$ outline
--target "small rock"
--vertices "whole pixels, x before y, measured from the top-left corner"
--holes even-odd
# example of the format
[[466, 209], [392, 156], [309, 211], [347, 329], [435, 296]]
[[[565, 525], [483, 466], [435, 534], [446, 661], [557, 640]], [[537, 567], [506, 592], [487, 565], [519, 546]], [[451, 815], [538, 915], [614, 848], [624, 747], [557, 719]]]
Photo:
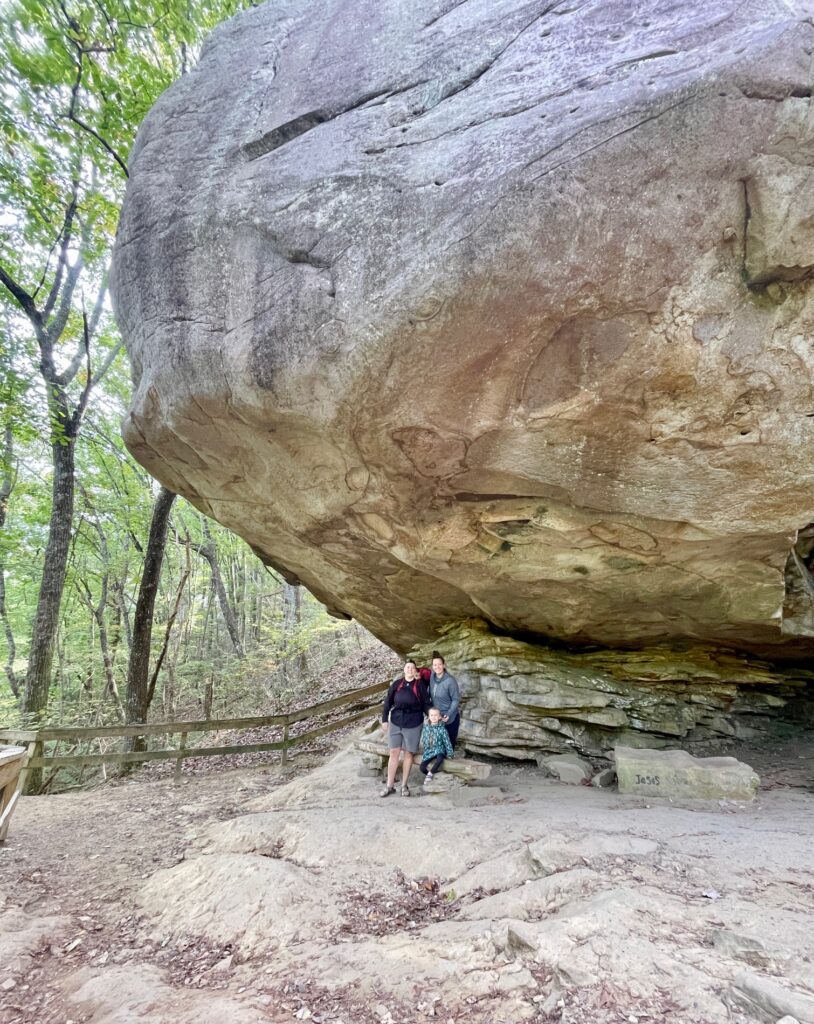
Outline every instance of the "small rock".
[[16, 985], [15, 979], [11, 978], [7, 978], [0, 984], [0, 988], [4, 991], [9, 991], [13, 989]]
[[768, 960], [768, 955], [765, 945], [756, 937], [744, 934], [725, 928], [717, 928], [710, 937], [714, 948], [725, 955], [734, 958], [738, 958], [749, 961], [754, 964], [755, 960]]
[[579, 785], [591, 779], [593, 772], [590, 762], [575, 754], [564, 754], [545, 757], [540, 760], [540, 765], [557, 778], [562, 783]]
[[607, 788], [613, 785], [616, 780], [616, 770], [613, 768], [606, 768], [598, 772], [591, 780], [591, 785], [595, 787]]
[[551, 1015], [556, 1009], [560, 1003], [561, 995], [557, 989], [554, 989], [544, 1001], [541, 1007], [542, 1014], [547, 1015]]
[[210, 973], [221, 973], [229, 971], [231, 969], [233, 962], [233, 955], [229, 955], [216, 962], [210, 969]]
[[775, 1024], [799, 1024], [796, 1018], [787, 1015], [778, 1020]]

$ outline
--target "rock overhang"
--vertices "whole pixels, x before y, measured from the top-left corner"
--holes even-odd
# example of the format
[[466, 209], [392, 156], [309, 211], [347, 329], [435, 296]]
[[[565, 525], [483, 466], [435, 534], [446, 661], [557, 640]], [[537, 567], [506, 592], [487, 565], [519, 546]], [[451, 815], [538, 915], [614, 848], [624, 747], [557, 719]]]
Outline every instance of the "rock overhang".
[[813, 237], [807, 189], [814, 158], [806, 85], [814, 27], [787, 5], [627, 3], [396, 4], [335, 2], [264, 5], [221, 26], [207, 46], [198, 69], [162, 96], [137, 140], [115, 256], [113, 289], [137, 384], [124, 435], [131, 450], [157, 477], [236, 532], [340, 614], [352, 615], [400, 651], [431, 637], [439, 625], [476, 615], [504, 632], [613, 646], [693, 639], [781, 654], [803, 654], [809, 629], [808, 549], [791, 557], [798, 530], [814, 520], [814, 483], [806, 458], [814, 432], [811, 349]]

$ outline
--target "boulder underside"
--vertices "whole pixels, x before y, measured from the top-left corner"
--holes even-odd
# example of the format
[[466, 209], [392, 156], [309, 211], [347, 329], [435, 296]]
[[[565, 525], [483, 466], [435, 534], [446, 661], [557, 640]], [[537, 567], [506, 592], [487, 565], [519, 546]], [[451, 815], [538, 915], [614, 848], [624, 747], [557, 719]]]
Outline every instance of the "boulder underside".
[[[753, 685], [751, 661], [725, 654], [726, 679], [700, 671], [682, 647], [694, 643], [704, 666], [723, 648], [786, 661], [808, 657], [813, 649], [814, 389], [814, 121], [811, 114], [813, 25], [805, 2], [618, 0], [565, 4], [541, 0], [424, 0], [275, 0], [234, 18], [214, 32], [197, 67], [160, 98], [138, 135], [116, 247], [112, 283], [119, 323], [133, 363], [135, 390], [123, 431], [130, 450], [157, 478], [246, 539], [268, 564], [305, 585], [336, 614], [355, 618], [400, 652], [432, 641], [440, 628], [480, 618], [494, 635], [521, 636], [580, 690], [574, 704], [524, 691], [524, 673], [474, 665], [475, 652], [462, 648], [455, 668], [473, 677], [467, 744], [472, 750], [511, 749], [489, 724], [496, 714], [523, 748], [562, 735], [589, 750], [600, 733], [728, 734], [734, 713], [769, 715], [778, 674]], [[550, 642], [608, 647], [606, 654], [551, 654]], [[654, 681], [639, 667], [654, 660], [668, 669]]]

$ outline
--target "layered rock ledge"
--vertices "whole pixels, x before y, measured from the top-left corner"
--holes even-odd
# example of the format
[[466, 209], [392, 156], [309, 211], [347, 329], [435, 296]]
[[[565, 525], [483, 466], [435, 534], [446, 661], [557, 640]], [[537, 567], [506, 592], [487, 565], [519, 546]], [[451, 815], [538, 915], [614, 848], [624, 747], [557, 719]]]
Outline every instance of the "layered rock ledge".
[[[439, 641], [450, 664], [454, 665], [463, 695], [462, 740], [469, 752], [505, 759], [540, 759], [541, 752], [577, 751], [610, 762], [615, 746], [681, 748], [699, 753], [719, 750], [743, 741], [771, 740], [791, 735], [814, 724], [814, 670], [789, 667], [780, 674], [773, 665], [750, 656], [693, 644], [652, 647], [641, 650], [600, 650], [572, 652], [492, 634], [483, 622], [471, 621], [446, 630]], [[422, 661], [429, 660], [430, 649], [415, 652]]]
[[309, 588], [337, 614], [355, 617], [400, 652], [431, 640], [440, 627], [478, 617], [498, 633], [544, 642], [624, 648], [702, 644], [791, 660], [811, 653], [814, 400], [814, 218], [813, 24], [807, 2], [620, 0], [424, 0], [276, 0], [236, 17], [214, 32], [197, 67], [163, 95], [138, 134], [115, 254], [112, 292], [133, 367], [136, 391], [123, 431], [130, 450], [155, 476], [245, 538], [268, 563]]

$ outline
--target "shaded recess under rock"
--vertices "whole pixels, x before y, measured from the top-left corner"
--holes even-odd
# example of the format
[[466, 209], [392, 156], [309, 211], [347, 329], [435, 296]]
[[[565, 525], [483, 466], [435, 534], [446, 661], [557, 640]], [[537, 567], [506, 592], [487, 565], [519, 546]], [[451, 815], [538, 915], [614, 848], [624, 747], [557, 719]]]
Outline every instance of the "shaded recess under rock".
[[[145, 121], [134, 147], [111, 278], [118, 318], [133, 363], [135, 390], [123, 431], [130, 450], [160, 480], [246, 539], [268, 564], [307, 586], [336, 614], [355, 617], [398, 651], [432, 640], [437, 629], [478, 616], [499, 633], [611, 649], [608, 654], [564, 655], [540, 647], [539, 657], [580, 693], [551, 701], [501, 670], [478, 670], [467, 744], [503, 752], [569, 737], [584, 749], [603, 749], [608, 732], [688, 737], [727, 735], [787, 704], [764, 691], [780, 678], [716, 646], [791, 662], [814, 651], [810, 524], [814, 521], [814, 289], [814, 134], [811, 110], [814, 26], [808, 1], [536, 0], [276, 0], [239, 15], [213, 32], [197, 68], [165, 92]], [[686, 643], [712, 645], [697, 657], [680, 649]], [[659, 644], [658, 655], [615, 650]]]
[[[492, 634], [483, 622], [473, 621], [448, 629], [439, 642], [461, 685], [464, 710], [460, 737], [469, 751], [500, 758], [535, 759], [540, 751], [578, 751], [592, 756], [607, 757], [614, 746], [649, 747], [681, 747], [699, 753], [750, 740], [788, 736], [814, 724], [814, 670], [786, 669], [781, 678], [773, 666], [756, 658], [699, 645], [676, 651], [675, 647], [567, 652]], [[419, 662], [428, 661], [432, 651], [428, 648], [416, 651]]]

